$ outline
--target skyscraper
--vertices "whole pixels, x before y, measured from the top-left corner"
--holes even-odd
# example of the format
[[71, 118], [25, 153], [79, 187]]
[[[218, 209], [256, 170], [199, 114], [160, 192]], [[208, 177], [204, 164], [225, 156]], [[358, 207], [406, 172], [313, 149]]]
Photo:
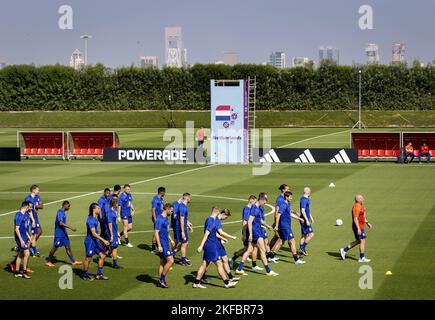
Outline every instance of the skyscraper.
[[232, 52], [225, 52], [223, 55], [223, 64], [231, 65], [231, 66], [239, 63], [239, 58], [238, 53]]
[[272, 52], [269, 57], [269, 62], [268, 64], [277, 68], [285, 68], [286, 66], [286, 59], [285, 54], [284, 52], [276, 51], [277, 52]]
[[143, 67], [147, 67], [151, 66], [158, 67], [158, 57], [156, 56], [144, 56], [140, 58], [142, 68]]
[[380, 62], [378, 45], [376, 44], [370, 43], [372, 44], [368, 44], [365, 50], [365, 51], [367, 55], [367, 64], [377, 64]]
[[336, 47], [329, 46], [323, 47], [323, 46], [319, 48], [319, 64], [321, 64], [323, 60], [327, 59], [332, 61], [336, 63], [338, 66], [339, 62], [339, 49], [335, 48]]
[[184, 47], [183, 44], [182, 32], [181, 27], [165, 27], [165, 62], [167, 66], [176, 67], [184, 67], [187, 63], [187, 51]]
[[72, 54], [70, 60], [70, 66], [75, 69], [77, 70], [78, 69], [82, 66], [83, 66], [85, 62], [84, 59], [83, 54], [78, 50], [80, 49], [76, 49]]
[[405, 44], [401, 43], [393, 43], [392, 50], [392, 64], [404, 64], [406, 63], [405, 56]]

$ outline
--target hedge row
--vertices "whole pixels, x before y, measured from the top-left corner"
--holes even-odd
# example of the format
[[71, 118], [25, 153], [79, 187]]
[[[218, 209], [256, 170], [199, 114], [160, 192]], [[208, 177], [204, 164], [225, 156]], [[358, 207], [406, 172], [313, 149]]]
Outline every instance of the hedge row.
[[209, 110], [210, 105], [209, 79], [240, 79], [257, 76], [257, 108], [264, 110], [355, 110], [358, 106], [358, 70], [362, 69], [362, 102], [366, 110], [435, 110], [435, 66], [422, 67], [388, 66], [383, 65], [365, 66], [339, 66], [327, 63], [317, 69], [307, 68], [277, 69], [271, 66], [255, 65], [195, 65], [189, 68], [146, 68], [134, 67], [110, 69], [100, 64], [89, 66], [78, 71], [66, 66], [47, 66], [13, 65], [0, 70], [0, 111], [59, 110], [81, 111], [90, 110]]

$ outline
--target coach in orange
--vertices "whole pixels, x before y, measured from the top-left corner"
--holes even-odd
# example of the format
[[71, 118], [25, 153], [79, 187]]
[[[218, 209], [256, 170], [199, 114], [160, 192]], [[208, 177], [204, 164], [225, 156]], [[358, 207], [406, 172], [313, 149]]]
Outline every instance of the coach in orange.
[[[414, 149], [412, 143], [413, 142], [409, 142], [405, 147], [404, 158], [404, 163], [408, 163], [412, 162], [415, 156], [414, 153]], [[410, 159], [411, 158], [409, 162], [407, 160], [409, 155]]]
[[371, 230], [372, 226], [367, 220], [366, 215], [366, 210], [364, 206], [364, 199], [362, 195], [358, 194], [355, 197], [355, 202], [352, 209], [352, 227], [354, 234], [356, 240], [352, 242], [347, 246], [343, 248], [340, 248], [340, 255], [344, 261], [347, 252], [355, 246], [359, 245], [360, 249], [360, 257], [358, 262], [365, 263], [372, 261], [365, 257], [365, 242], [366, 237], [365, 230], [365, 225], [367, 225]]
[[423, 157], [427, 157], [427, 163], [430, 163], [431, 156], [430, 154], [429, 147], [425, 144], [427, 143], [423, 143], [423, 144], [420, 148], [420, 152], [418, 156], [419, 160], [419, 164], [421, 164], [421, 158]]

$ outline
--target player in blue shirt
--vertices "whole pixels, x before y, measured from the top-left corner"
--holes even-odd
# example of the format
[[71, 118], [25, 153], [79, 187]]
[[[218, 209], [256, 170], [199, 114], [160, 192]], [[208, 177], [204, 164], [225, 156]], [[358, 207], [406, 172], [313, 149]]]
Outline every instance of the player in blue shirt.
[[174, 240], [176, 244], [176, 247], [179, 249], [178, 247], [181, 246], [181, 243], [178, 243], [177, 240], [177, 223], [176, 221], [178, 217], [178, 208], [179, 204], [183, 201], [183, 197], [181, 196], [180, 198], [172, 203], [172, 209], [171, 222], [171, 226], [173, 230]]
[[169, 224], [168, 217], [172, 212], [172, 205], [168, 203], [163, 206], [162, 212], [156, 216], [155, 224], [154, 229], [154, 236], [156, 240], [156, 245], [160, 256], [159, 275], [159, 285], [163, 288], [170, 288], [166, 281], [166, 276], [170, 269], [174, 263], [174, 256], [175, 252], [173, 249], [175, 243], [169, 234]]
[[279, 251], [282, 245], [287, 241], [290, 247], [295, 263], [296, 264], [304, 264], [306, 261], [301, 260], [299, 255], [297, 253], [296, 244], [294, 238], [294, 234], [291, 227], [291, 217], [301, 222], [305, 221], [292, 211], [291, 207], [292, 193], [288, 191], [284, 193], [284, 201], [281, 202], [279, 212], [277, 216], [275, 230], [279, 236], [279, 240], [278, 240], [273, 248], [273, 252]]
[[190, 193], [184, 193], [182, 198], [182, 202], [178, 205], [177, 210], [177, 217], [175, 220], [175, 239], [177, 246], [181, 243], [180, 249], [182, 258], [181, 259], [181, 264], [184, 266], [191, 266], [191, 263], [189, 259], [187, 259], [188, 234], [188, 231], [193, 233], [193, 227], [189, 220], [189, 215], [187, 206], [190, 202]]
[[105, 254], [105, 249], [102, 244], [102, 242], [105, 246], [109, 246], [109, 242], [101, 237], [98, 233], [98, 227], [99, 223], [97, 218], [101, 213], [101, 209], [97, 203], [92, 203], [89, 208], [89, 213], [86, 224], [87, 230], [87, 235], [84, 241], [86, 257], [83, 264], [83, 280], [91, 281], [95, 279], [94, 278], [90, 276], [88, 272], [90, 264], [94, 255], [99, 255], [98, 266], [98, 270], [95, 278], [97, 280], [108, 280], [108, 277], [104, 276], [102, 272], [106, 255]]
[[[281, 205], [284, 201], [284, 193], [290, 190], [288, 185], [287, 184], [283, 184], [279, 186], [280, 194], [276, 199], [274, 217], [274, 222], [272, 225], [275, 231], [276, 223], [280, 208]], [[278, 235], [276, 231], [272, 240], [271, 238], [270, 244], [270, 248], [274, 248], [275, 244], [279, 239], [279, 233]]]
[[243, 270], [244, 264], [246, 260], [251, 253], [255, 245], [258, 248], [262, 262], [266, 270], [267, 276], [278, 276], [278, 273], [272, 271], [268, 265], [266, 255], [266, 246], [264, 240], [264, 231], [263, 226], [271, 228], [265, 224], [261, 210], [267, 202], [267, 197], [264, 193], [259, 195], [257, 202], [251, 207], [250, 216], [248, 222], [249, 238], [249, 245], [248, 249], [242, 257], [242, 261], [239, 265], [236, 271], [236, 275], [248, 275]]
[[[21, 205], [20, 210], [16, 212], [14, 220], [14, 238], [17, 246], [16, 247], [17, 254], [15, 263], [14, 272], [14, 276], [17, 278], [21, 278], [30, 279], [30, 276], [28, 274], [28, 259], [30, 254], [29, 251], [29, 247], [31, 240], [31, 236], [30, 232], [31, 226], [31, 220], [29, 215], [27, 212], [31, 209], [32, 203], [28, 201], [24, 201]], [[20, 273], [21, 262], [23, 264], [23, 268]]]
[[32, 243], [29, 250], [31, 255], [37, 257], [44, 257], [37, 249], [37, 242], [42, 234], [43, 232], [39, 221], [38, 212], [44, 208], [44, 205], [39, 194], [40, 191], [38, 185], [32, 185], [30, 188], [30, 193], [24, 200], [32, 203], [33, 209], [33, 218], [35, 222], [35, 227], [32, 226], [32, 237], [31, 241]]
[[[163, 187], [159, 187], [157, 191], [157, 194], [153, 197], [151, 205], [152, 205], [151, 214], [152, 212], [152, 221], [154, 226], [155, 226], [156, 218], [157, 216], [161, 215], [162, 211], [163, 211], [164, 201], [163, 199], [165, 195], [166, 189]], [[156, 241], [154, 236], [153, 235], [152, 244], [152, 251], [156, 251]]]
[[216, 245], [218, 238], [226, 242], [226, 238], [222, 237], [217, 231], [217, 226], [216, 221], [217, 217], [220, 213], [218, 207], [212, 207], [211, 214], [205, 221], [204, 230], [204, 235], [201, 243], [198, 249], [199, 254], [204, 251], [203, 257], [203, 261], [197, 273], [196, 279], [193, 285], [193, 288], [206, 288], [202, 283], [201, 285], [201, 280], [208, 267], [210, 263], [214, 263], [216, 265], [219, 274], [224, 282], [225, 288], [235, 287], [237, 283], [230, 280], [225, 272], [223, 265], [218, 249]]
[[306, 248], [308, 244], [314, 236], [314, 232], [312, 226], [314, 222], [313, 216], [310, 211], [310, 197], [311, 191], [309, 187], [304, 187], [304, 194], [300, 200], [300, 212], [303, 223], [301, 220], [301, 231], [300, 250], [300, 254], [307, 256]]
[[[244, 207], [242, 211], [242, 240], [244, 247], [236, 252], [234, 253], [233, 257], [229, 260], [229, 264], [231, 268], [233, 268], [235, 260], [243, 256], [243, 255], [248, 249], [249, 243], [248, 239], [249, 237], [248, 222], [252, 205], [256, 203], [257, 199], [256, 196], [252, 195], [248, 198], [248, 202]], [[257, 248], [255, 247], [256, 248], [253, 248], [252, 256], [256, 258], [253, 260], [256, 260], [257, 252]]]
[[66, 252], [73, 266], [77, 266], [82, 265], [82, 261], [76, 261], [71, 250], [69, 237], [67, 231], [69, 229], [76, 233], [77, 229], [67, 224], [67, 219], [66, 214], [70, 209], [70, 202], [65, 200], [62, 204], [62, 208], [58, 210], [56, 215], [55, 222], [55, 227], [53, 247], [50, 252], [48, 257], [47, 257], [45, 265], [49, 267], [54, 267], [55, 265], [53, 262], [54, 255], [59, 247], [65, 247]]
[[106, 219], [107, 223], [107, 235], [106, 239], [109, 243], [109, 251], [112, 257], [112, 266], [114, 269], [118, 269], [122, 268], [118, 265], [118, 251], [119, 241], [118, 224], [117, 226], [118, 218], [117, 214], [118, 210], [118, 199], [115, 195], [111, 200], [109, 206]]
[[98, 199], [97, 204], [100, 206], [101, 210], [101, 216], [99, 216], [101, 233], [100, 235], [104, 238], [106, 238], [107, 214], [109, 207], [109, 202], [110, 202], [109, 198], [110, 194], [110, 190], [109, 188], [105, 188], [102, 196]]
[[133, 226], [133, 222], [132, 218], [134, 214], [135, 210], [133, 204], [133, 198], [131, 192], [131, 188], [129, 184], [124, 185], [124, 190], [119, 196], [120, 216], [122, 220], [123, 226], [123, 230], [120, 235], [122, 236], [124, 235], [126, 246], [130, 248], [134, 246], [129, 242], [128, 232], [132, 230]]
[[[106, 206], [106, 211], [107, 213], [110, 208], [110, 203], [113, 197], [115, 197], [119, 198], [119, 196], [121, 192], [121, 186], [117, 184], [118, 185], [115, 185], [113, 189], [113, 193], [111, 194], [107, 197]], [[119, 215], [118, 216], [118, 222], [121, 222]]]

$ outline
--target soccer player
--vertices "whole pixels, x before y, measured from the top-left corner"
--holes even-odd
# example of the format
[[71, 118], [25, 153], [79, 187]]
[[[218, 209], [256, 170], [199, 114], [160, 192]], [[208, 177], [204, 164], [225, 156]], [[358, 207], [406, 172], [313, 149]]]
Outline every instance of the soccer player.
[[121, 233], [121, 238], [123, 234], [124, 236], [127, 247], [132, 248], [133, 246], [129, 241], [128, 232], [132, 230], [133, 226], [133, 222], [132, 217], [135, 211], [133, 204], [133, 198], [131, 192], [131, 188], [129, 184], [124, 185], [124, 189], [123, 193], [121, 193], [119, 197], [120, 213], [123, 225], [123, 230]]
[[178, 205], [177, 212], [177, 218], [175, 219], [176, 223], [175, 227], [176, 239], [177, 244], [181, 242], [181, 247], [180, 249], [182, 258], [181, 259], [181, 265], [191, 267], [191, 262], [187, 257], [188, 235], [188, 231], [193, 233], [193, 228], [188, 218], [189, 215], [187, 206], [190, 202], [191, 197], [189, 193], [184, 193], [182, 197], [182, 202]]
[[[404, 159], [404, 163], [408, 163], [412, 162], [415, 156], [413, 147], [412, 142], [409, 142], [406, 147], [405, 145]], [[407, 161], [408, 159], [409, 156], [411, 158], [410, 161]]]
[[[280, 195], [277, 197], [275, 205], [274, 222], [272, 226], [276, 231], [276, 226], [278, 224], [276, 223], [280, 208], [281, 205], [284, 201], [284, 193], [288, 191], [289, 191], [289, 186], [286, 184], [281, 184], [278, 189], [280, 190]], [[270, 242], [270, 246], [272, 249], [275, 245], [275, 244], [279, 239], [279, 233], [275, 232], [274, 236], [271, 240]]]
[[[244, 247], [238, 251], [234, 253], [233, 257], [229, 260], [229, 264], [232, 269], [234, 264], [234, 263], [237, 258], [242, 257], [244, 253], [248, 250], [249, 244], [248, 238], [249, 238], [248, 222], [252, 205], [256, 203], [257, 199], [253, 194], [248, 199], [248, 203], [244, 207], [242, 213], [242, 239]], [[253, 259], [254, 266], [253, 264], [253, 270], [261, 270], [263, 269], [256, 265], [257, 249], [255, 246], [252, 253]]]
[[314, 236], [314, 232], [312, 226], [314, 219], [310, 211], [310, 200], [311, 190], [308, 186], [304, 188], [304, 193], [300, 200], [300, 210], [301, 218], [304, 220], [300, 222], [301, 226], [300, 254], [307, 256], [308, 254], [306, 250], [308, 243], [312, 240]]
[[248, 222], [249, 238], [249, 243], [248, 250], [243, 254], [242, 261], [239, 265], [236, 271], [236, 275], [248, 275], [243, 271], [244, 263], [252, 251], [254, 246], [258, 248], [262, 262], [266, 270], [266, 274], [269, 276], [278, 276], [279, 274], [271, 270], [267, 263], [266, 252], [266, 246], [264, 240], [264, 232], [263, 228], [264, 221], [262, 216], [261, 209], [267, 202], [267, 198], [265, 194], [260, 194], [256, 203], [252, 205], [250, 212], [250, 216]]
[[38, 215], [38, 211], [44, 208], [44, 205], [39, 194], [40, 191], [38, 185], [32, 185], [30, 188], [30, 193], [24, 200], [32, 203], [33, 217], [36, 226], [32, 226], [32, 237], [31, 241], [32, 243], [30, 247], [30, 254], [35, 257], [44, 257], [37, 249], [37, 242], [42, 234], [43, 232], [39, 220]]
[[[14, 222], [14, 237], [17, 245], [16, 249], [17, 253], [15, 264], [15, 268], [14, 277], [19, 278], [29, 279], [31, 278], [28, 274], [27, 270], [29, 254], [29, 245], [31, 241], [30, 227], [31, 221], [30, 216], [26, 213], [31, 207], [32, 203], [28, 201], [24, 201], [21, 205], [20, 210], [16, 212]], [[20, 273], [21, 262], [23, 264], [23, 268]]]
[[118, 200], [115, 195], [111, 200], [109, 209], [107, 213], [107, 219], [106, 217], [107, 225], [107, 237], [106, 239], [109, 243], [109, 251], [112, 257], [112, 266], [114, 269], [118, 269], [122, 268], [118, 265], [118, 248], [119, 244], [118, 237], [119, 233], [118, 232], [118, 224], [117, 226], [118, 218], [117, 214], [118, 210]]
[[207, 288], [202, 284], [201, 285], [201, 280], [208, 267], [210, 263], [214, 263], [216, 265], [219, 274], [224, 282], [224, 287], [227, 288], [235, 287], [237, 283], [230, 280], [225, 272], [221, 258], [218, 253], [218, 250], [216, 244], [218, 238], [224, 241], [228, 241], [217, 232], [217, 227], [216, 220], [220, 210], [216, 207], [212, 207], [211, 211], [211, 215], [206, 219], [204, 227], [204, 235], [201, 243], [197, 250], [200, 253], [204, 251], [203, 257], [203, 261], [197, 273], [196, 279], [193, 285], [193, 288], [199, 288], [203, 289]]
[[295, 263], [296, 264], [304, 264], [306, 261], [301, 260], [299, 255], [297, 254], [296, 245], [293, 232], [291, 228], [291, 217], [302, 222], [305, 221], [297, 215], [292, 212], [291, 207], [292, 194], [290, 191], [286, 191], [283, 195], [284, 200], [280, 204], [280, 206], [276, 220], [276, 225], [274, 229], [279, 236], [279, 238], [274, 247], [272, 251], [275, 252], [279, 251], [284, 242], [287, 241], [291, 250]]
[[65, 247], [66, 252], [71, 262], [72, 266], [77, 266], [82, 265], [82, 261], [76, 261], [72, 253], [70, 245], [70, 240], [67, 231], [69, 229], [74, 232], [76, 232], [76, 228], [67, 224], [67, 219], [66, 214], [70, 209], [71, 206], [69, 201], [64, 201], [62, 204], [62, 208], [57, 211], [55, 221], [55, 227], [53, 247], [50, 252], [48, 257], [47, 257], [45, 265], [49, 267], [54, 267], [55, 265], [53, 262], [54, 255], [59, 247]]
[[363, 195], [357, 194], [355, 198], [355, 202], [352, 209], [352, 227], [354, 235], [356, 240], [352, 242], [347, 246], [343, 248], [340, 248], [340, 253], [343, 260], [344, 260], [348, 251], [357, 245], [359, 245], [360, 253], [360, 257], [358, 262], [365, 263], [372, 261], [365, 257], [365, 246], [366, 240], [365, 227], [366, 223], [371, 230], [372, 226], [367, 220], [366, 215], [366, 210], [364, 206], [364, 200]]
[[425, 144], [427, 143], [422, 143], [424, 144], [420, 147], [420, 151], [418, 156], [419, 160], [419, 164], [421, 164], [421, 158], [423, 157], [427, 157], [427, 163], [430, 163], [431, 156], [430, 154], [429, 147]]
[[93, 276], [90, 276], [88, 272], [90, 264], [94, 255], [99, 255], [98, 266], [98, 270], [95, 279], [97, 280], [108, 280], [109, 278], [103, 275], [102, 271], [104, 264], [105, 256], [105, 250], [101, 243], [102, 242], [105, 246], [109, 246], [109, 242], [101, 237], [98, 233], [98, 221], [97, 217], [101, 214], [101, 209], [97, 203], [92, 203], [89, 208], [89, 213], [86, 224], [87, 230], [87, 235], [84, 241], [86, 257], [83, 264], [83, 280], [90, 281], [94, 280]]
[[105, 188], [102, 196], [98, 199], [97, 204], [100, 206], [101, 210], [100, 222], [101, 236], [104, 238], [108, 237], [107, 236], [106, 231], [107, 221], [107, 214], [109, 207], [109, 202], [110, 202], [109, 198], [110, 194], [110, 190], [109, 188]]
[[[156, 217], [162, 214], [164, 204], [164, 200], [163, 199], [165, 195], [166, 189], [163, 187], [159, 187], [157, 191], [157, 194], [153, 197], [152, 202], [152, 207], [151, 211], [152, 215], [152, 221], [155, 228]], [[156, 251], [156, 241], [155, 236], [153, 236], [152, 243], [152, 251]]]
[[159, 285], [163, 288], [170, 288], [166, 281], [166, 276], [169, 271], [174, 263], [174, 256], [175, 252], [170, 248], [170, 243], [172, 247], [175, 246], [175, 243], [169, 234], [169, 224], [168, 217], [172, 212], [172, 205], [168, 203], [164, 204], [162, 212], [156, 216], [154, 236], [160, 257], [159, 274]]

